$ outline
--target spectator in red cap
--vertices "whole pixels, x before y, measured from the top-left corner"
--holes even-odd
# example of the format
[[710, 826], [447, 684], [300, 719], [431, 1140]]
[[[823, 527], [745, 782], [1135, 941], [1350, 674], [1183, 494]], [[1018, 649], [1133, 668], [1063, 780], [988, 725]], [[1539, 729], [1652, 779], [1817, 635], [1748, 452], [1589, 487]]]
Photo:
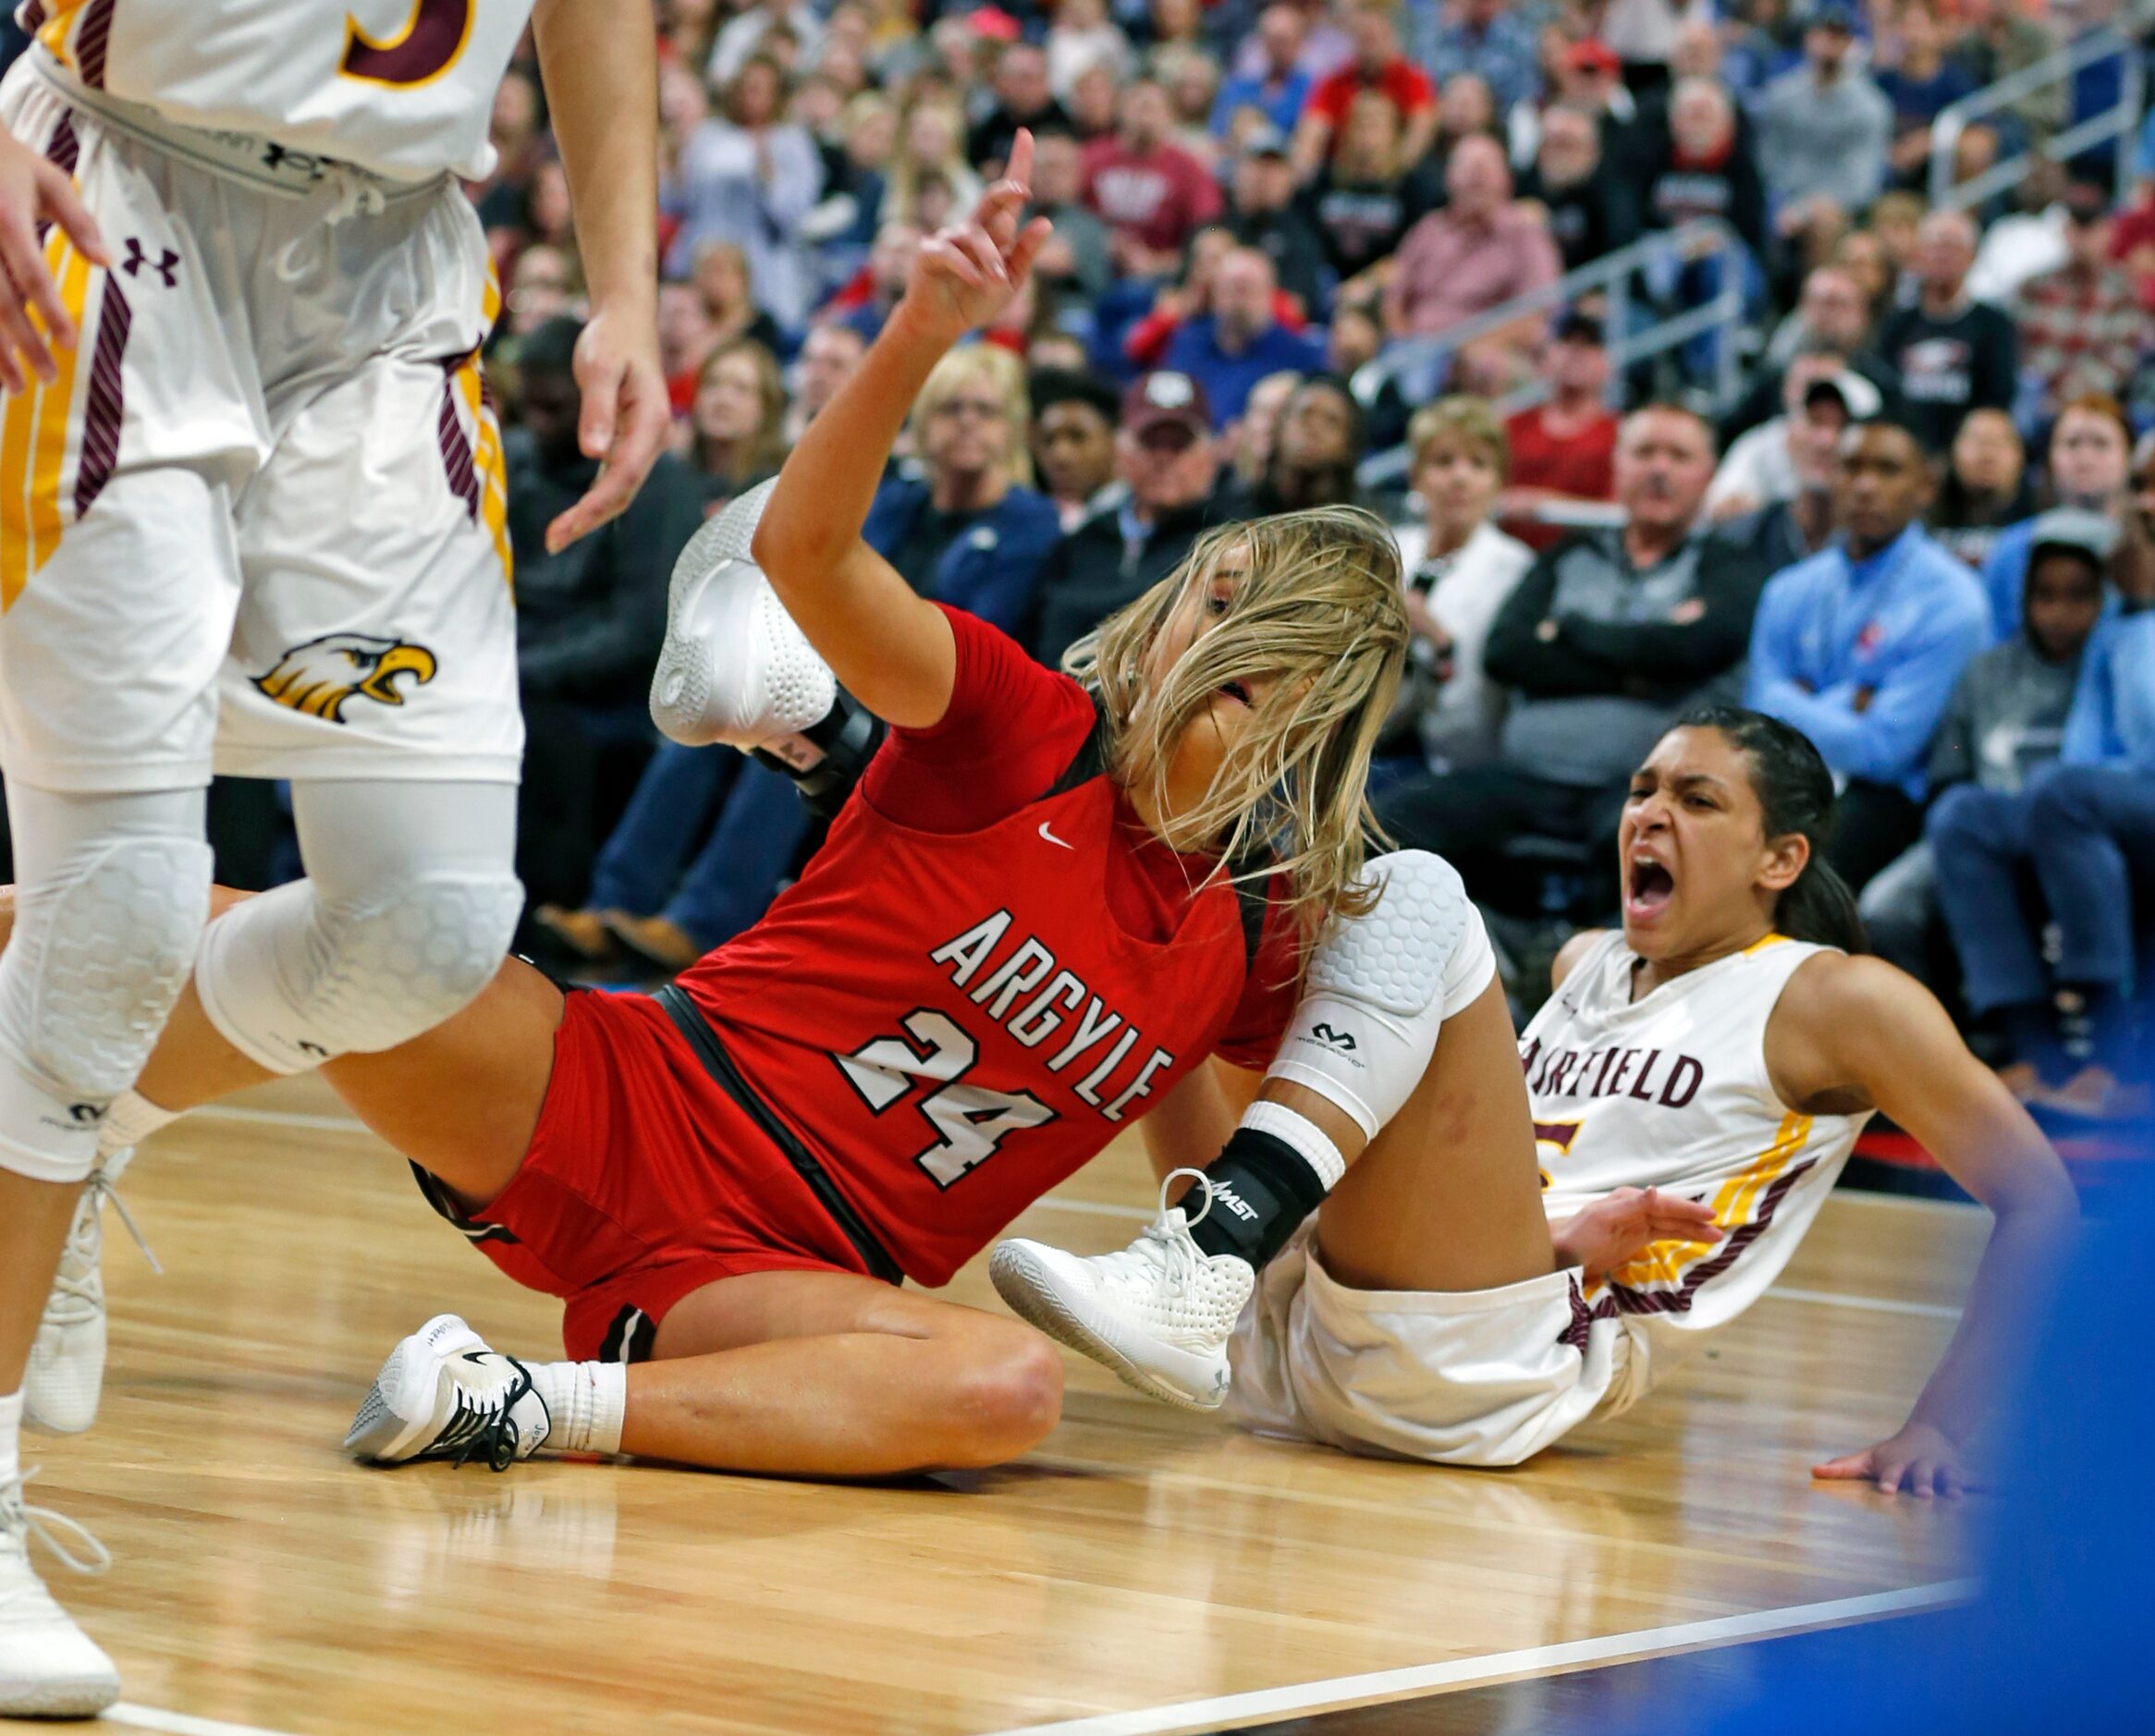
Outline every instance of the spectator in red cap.
[[1111, 613], [1142, 594], [1179, 565], [1203, 532], [1220, 519], [1215, 498], [1220, 465], [1209, 406], [1199, 383], [1176, 371], [1145, 373], [1124, 393], [1116, 444], [1116, 471], [1127, 492], [1120, 505], [1101, 507], [1068, 532], [1048, 555], [1040, 573], [1034, 611], [1018, 636], [1042, 663], [1058, 664], [1067, 647]]
[[1348, 64], [1318, 82], [1310, 94], [1294, 139], [1294, 158], [1301, 180], [1310, 181], [1333, 153], [1351, 105], [1362, 92], [1374, 90], [1388, 97], [1402, 119], [1398, 165], [1409, 170], [1426, 156], [1435, 140], [1439, 119], [1436, 88], [1427, 74], [1401, 53], [1394, 8], [1390, 0], [1356, 0], [1348, 18], [1354, 56]]

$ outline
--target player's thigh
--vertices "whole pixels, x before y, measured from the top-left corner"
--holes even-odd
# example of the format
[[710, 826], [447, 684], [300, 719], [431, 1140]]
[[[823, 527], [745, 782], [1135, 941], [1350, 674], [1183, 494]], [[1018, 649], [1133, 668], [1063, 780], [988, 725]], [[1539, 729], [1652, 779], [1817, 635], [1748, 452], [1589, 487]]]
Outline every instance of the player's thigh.
[[658, 1329], [654, 1355], [660, 1359], [702, 1355], [776, 1340], [865, 1332], [945, 1342], [991, 1354], [1013, 1339], [1036, 1337], [1015, 1321], [910, 1291], [872, 1278], [835, 1271], [778, 1270], [728, 1277], [705, 1285], [671, 1306]]
[[1341, 1283], [1366, 1290], [1465, 1290], [1497, 1288], [1552, 1270], [1554, 1253], [1541, 1204], [1532, 1120], [1513, 1032], [1500, 984], [1494, 981], [1467, 1009], [1443, 1023], [1430, 1065], [1406, 1104], [1352, 1165], [1321, 1209], [1317, 1235], [1325, 1265]]
[[322, 1073], [346, 1104], [384, 1141], [475, 1205], [497, 1196], [517, 1173], [539, 1122], [553, 1070], [555, 1035], [563, 1017], [564, 993], [541, 972], [519, 960], [506, 959], [491, 984], [470, 1005], [417, 1038], [379, 1053], [346, 1055], [324, 1065]]
[[517, 700], [516, 632], [498, 435], [478, 392], [476, 369], [400, 350], [362, 359], [298, 404], [280, 406], [275, 449], [237, 503], [243, 593], [222, 689], [219, 769], [241, 776], [312, 778], [426, 777], [514, 783], [521, 768], [522, 732]]
[[[89, 793], [184, 788], [209, 782], [217, 675], [230, 633], [237, 587], [226, 489], [214, 477], [189, 468], [159, 466], [114, 476], [90, 509], [47, 547], [10, 512], [19, 495], [0, 505], [0, 764], [8, 778], [60, 791]], [[27, 399], [17, 397], [0, 417], [0, 491], [13, 482], [6, 464]]]

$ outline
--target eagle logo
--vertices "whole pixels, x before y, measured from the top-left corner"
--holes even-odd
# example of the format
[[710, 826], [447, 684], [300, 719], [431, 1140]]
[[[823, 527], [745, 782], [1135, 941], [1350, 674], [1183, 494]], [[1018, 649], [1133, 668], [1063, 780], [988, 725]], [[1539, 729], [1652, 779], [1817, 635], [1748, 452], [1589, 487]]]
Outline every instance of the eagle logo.
[[345, 703], [357, 694], [388, 706], [402, 706], [406, 698], [398, 678], [409, 675], [414, 687], [426, 685], [437, 671], [436, 658], [424, 647], [392, 638], [349, 632], [330, 634], [289, 649], [270, 671], [253, 679], [253, 685], [273, 702], [303, 714], [342, 725]]

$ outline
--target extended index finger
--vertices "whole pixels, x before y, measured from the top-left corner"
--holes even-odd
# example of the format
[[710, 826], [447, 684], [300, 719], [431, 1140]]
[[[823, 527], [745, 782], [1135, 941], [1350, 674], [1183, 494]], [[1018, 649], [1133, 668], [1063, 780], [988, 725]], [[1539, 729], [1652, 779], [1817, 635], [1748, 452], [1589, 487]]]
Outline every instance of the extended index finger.
[[1034, 140], [1029, 128], [1020, 128], [1016, 132], [1005, 172], [1005, 178], [1015, 185], [1025, 196], [1030, 197], [1034, 153]]

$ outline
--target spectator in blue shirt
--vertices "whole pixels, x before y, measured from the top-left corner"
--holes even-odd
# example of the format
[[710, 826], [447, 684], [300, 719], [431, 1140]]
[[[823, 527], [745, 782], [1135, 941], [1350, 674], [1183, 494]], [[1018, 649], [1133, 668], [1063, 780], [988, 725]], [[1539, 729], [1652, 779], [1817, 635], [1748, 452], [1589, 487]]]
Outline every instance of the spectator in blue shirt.
[[1264, 58], [1261, 72], [1231, 73], [1219, 85], [1210, 121], [1210, 131], [1222, 140], [1230, 138], [1235, 116], [1243, 108], [1256, 109], [1276, 130], [1292, 138], [1313, 81], [1301, 62], [1306, 37], [1304, 15], [1295, 6], [1284, 3], [1268, 6], [1258, 17], [1255, 35]]
[[1543, 86], [1536, 31], [1509, 8], [1508, 0], [1461, 0], [1456, 8], [1432, 6], [1416, 17], [1434, 18], [1423, 38], [1421, 57], [1432, 75], [1442, 84], [1462, 74], [1476, 74], [1488, 84], [1495, 99], [1500, 120], [1519, 104], [1537, 102]]
[[1275, 311], [1277, 278], [1270, 258], [1255, 247], [1238, 247], [1224, 256], [1213, 277], [1210, 312], [1183, 322], [1169, 341], [1161, 365], [1196, 379], [1211, 406], [1216, 429], [1223, 429], [1240, 418], [1252, 388], [1275, 372], [1313, 373], [1324, 368], [1324, 348], [1315, 336], [1290, 332], [1279, 324]]
[[1932, 488], [1922, 447], [1912, 432], [1892, 422], [1872, 422], [1845, 435], [1836, 471], [1834, 504], [1841, 541], [1775, 576], [1766, 586], [1751, 638], [1746, 704], [1783, 719], [1810, 737], [1843, 785], [1840, 827], [1827, 855], [1832, 866], [1857, 890], [1920, 836], [1926, 751], [1948, 699], [1967, 663], [1990, 642], [1989, 607], [1976, 576], [1925, 534], [1919, 521]]
[[[2060, 761], [2036, 774], [2024, 796], [1994, 813], [1944, 815], [1932, 828], [1941, 877], [1941, 904], [1965, 968], [1970, 1008], [2000, 1023], [2010, 1045], [2005, 1078], [2022, 1095], [2096, 1115], [2144, 1106], [2150, 1070], [2147, 1045], [2133, 1043], [2133, 984], [2143, 1013], [2149, 999], [2149, 964], [2137, 947], [2155, 910], [2155, 608], [2141, 595], [2137, 610], [2106, 622], [2084, 658]], [[2046, 1089], [2065, 1069], [2057, 1016], [2066, 1007], [2081, 1014], [2091, 1040], [2090, 1061], [2056, 1091]], [[2044, 961], [2042, 912], [2029, 911], [2025, 895], [2030, 870], [2044, 911], [2059, 933], [2055, 966]]]

